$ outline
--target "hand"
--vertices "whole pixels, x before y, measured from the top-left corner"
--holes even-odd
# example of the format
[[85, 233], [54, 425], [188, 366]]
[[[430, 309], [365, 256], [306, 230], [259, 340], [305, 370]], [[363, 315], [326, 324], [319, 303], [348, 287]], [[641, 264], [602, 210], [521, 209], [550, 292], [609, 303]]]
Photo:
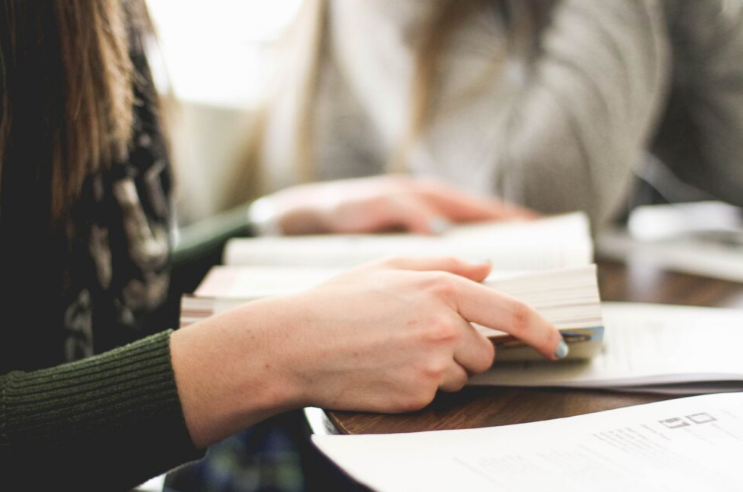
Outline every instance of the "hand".
[[463, 222], [497, 220], [523, 220], [539, 217], [535, 212], [491, 198], [480, 198], [435, 181], [398, 176], [381, 176], [377, 177], [309, 184], [289, 188], [260, 200], [259, 205], [279, 227], [283, 234], [341, 233], [358, 233], [403, 230], [424, 234], [438, 234], [444, 231], [450, 222]]
[[469, 376], [491, 368], [495, 354], [493, 344], [471, 326], [471, 322], [507, 332], [527, 342], [549, 359], [553, 359], [561, 339], [559, 332], [528, 306], [480, 284], [490, 272], [490, 264], [473, 264], [450, 258], [387, 259], [355, 269], [339, 276], [317, 288], [295, 296], [286, 305], [288, 316], [305, 320], [306, 324], [293, 333], [299, 343], [288, 347], [288, 377], [301, 392], [303, 404], [343, 410], [401, 412], [420, 409], [432, 400], [437, 390], [458, 391], [464, 386]]
[[309, 405], [344, 410], [399, 412], [420, 409], [431, 401], [437, 390], [457, 391], [466, 383], [468, 376], [489, 369], [495, 356], [493, 344], [471, 326], [471, 322], [512, 334], [535, 348], [546, 357], [554, 360], [562, 338], [558, 331], [527, 305], [480, 284], [490, 271], [490, 265], [469, 263], [451, 258], [388, 259], [356, 268], [304, 293], [253, 302], [176, 332], [171, 339], [173, 365], [187, 423], [197, 444], [207, 444], [249, 424], [283, 410]]

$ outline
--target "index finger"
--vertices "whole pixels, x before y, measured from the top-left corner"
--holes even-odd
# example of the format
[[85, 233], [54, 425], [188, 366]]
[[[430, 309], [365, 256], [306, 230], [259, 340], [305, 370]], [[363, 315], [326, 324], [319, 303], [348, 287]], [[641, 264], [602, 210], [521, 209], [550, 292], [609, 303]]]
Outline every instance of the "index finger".
[[457, 310], [462, 317], [469, 321], [485, 327], [505, 332], [519, 339], [532, 347], [549, 359], [555, 360], [565, 357], [567, 353], [567, 347], [559, 331], [535, 310], [526, 304], [512, 297], [480, 284], [459, 277], [454, 280], [460, 283], [457, 289], [456, 305]]
[[419, 257], [394, 257], [382, 259], [379, 263], [387, 267], [406, 270], [419, 271], [444, 271], [459, 276], [465, 277], [476, 282], [480, 282], [484, 281], [492, 270], [492, 265], [489, 260], [486, 262], [474, 262], [468, 261], [452, 256], [423, 256]]
[[435, 207], [448, 218], [457, 221], [505, 220], [526, 219], [536, 219], [540, 215], [530, 210], [513, 204], [509, 204], [493, 198], [485, 198], [433, 183], [424, 185], [421, 193], [430, 204]]

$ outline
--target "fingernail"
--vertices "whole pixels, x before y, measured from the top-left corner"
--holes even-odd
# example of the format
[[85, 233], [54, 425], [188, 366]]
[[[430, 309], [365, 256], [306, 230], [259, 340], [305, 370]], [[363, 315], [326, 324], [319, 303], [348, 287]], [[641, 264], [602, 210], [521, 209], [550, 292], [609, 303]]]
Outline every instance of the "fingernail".
[[564, 340], [560, 340], [560, 341], [555, 351], [555, 356], [557, 359], [561, 359], [565, 358], [568, 354], [569, 353], [569, 349], [567, 344]]
[[429, 221], [429, 228], [432, 233], [438, 235], [442, 234], [448, 230], [451, 225], [449, 221], [445, 219], [440, 217], [436, 217]]

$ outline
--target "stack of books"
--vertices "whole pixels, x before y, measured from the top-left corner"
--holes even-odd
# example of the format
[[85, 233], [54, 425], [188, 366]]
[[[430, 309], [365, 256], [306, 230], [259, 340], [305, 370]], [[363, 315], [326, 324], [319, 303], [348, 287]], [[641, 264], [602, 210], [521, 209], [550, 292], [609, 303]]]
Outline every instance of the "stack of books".
[[224, 265], [213, 268], [193, 295], [183, 297], [180, 324], [185, 326], [245, 302], [272, 296], [290, 294], [318, 285], [346, 268], [386, 256], [450, 255], [479, 260], [491, 259], [494, 271], [484, 283], [492, 288], [529, 304], [561, 331], [570, 348], [569, 359], [556, 362], [546, 361], [530, 348], [501, 332], [477, 326], [496, 346], [496, 364], [491, 370], [472, 378], [469, 384], [526, 387], [573, 387], [680, 394], [743, 390], [743, 361], [736, 352], [743, 343], [743, 312], [726, 309], [601, 302], [593, 256], [593, 246], [587, 218], [581, 212], [530, 221], [511, 223], [490, 223], [456, 226], [441, 236], [421, 236], [408, 234], [316, 236], [233, 239], [227, 244]]
[[[506, 223], [498, 222], [455, 226], [441, 236], [426, 236], [409, 234], [349, 235], [332, 235], [289, 237], [243, 238], [230, 240], [226, 248], [225, 265], [213, 268], [193, 296], [183, 297], [180, 325], [187, 325], [219, 312], [256, 299], [302, 291], [325, 281], [345, 268], [388, 256], [432, 256], [449, 255], [478, 260], [489, 259], [493, 264], [493, 273], [484, 283], [492, 288], [529, 304], [561, 331], [570, 348], [570, 359], [588, 359], [600, 353], [604, 329], [595, 267], [592, 263], [593, 249], [588, 222], [585, 214], [575, 213], [538, 220]], [[534, 350], [504, 333], [482, 327], [477, 327], [497, 345], [499, 362], [533, 360], [540, 357]]]

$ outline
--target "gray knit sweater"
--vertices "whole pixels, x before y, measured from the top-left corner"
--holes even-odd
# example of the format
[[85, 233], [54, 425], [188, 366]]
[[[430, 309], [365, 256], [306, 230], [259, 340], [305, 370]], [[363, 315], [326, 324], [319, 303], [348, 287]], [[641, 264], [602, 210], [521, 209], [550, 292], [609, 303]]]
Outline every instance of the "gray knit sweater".
[[[495, 78], [470, 99], [456, 100], [503, 53], [505, 25], [495, 9], [470, 15], [445, 53], [445, 70], [439, 84], [433, 121], [412, 150], [408, 168], [415, 175], [432, 175], [480, 194], [494, 194], [547, 213], [583, 209], [597, 226], [615, 215], [625, 203], [636, 167], [651, 151], [681, 177], [723, 199], [743, 206], [743, 170], [739, 164], [743, 154], [743, 1], [737, 0], [564, 0], [557, 2], [548, 24], [530, 53], [510, 54]], [[410, 36], [424, 7], [438, 2], [374, 0], [330, 0], [313, 125], [314, 159], [320, 180], [382, 173], [399, 143], [409, 105], [412, 67]], [[308, 69], [301, 53], [312, 34], [309, 27], [296, 35], [299, 56], [291, 61], [291, 73], [284, 77], [269, 118], [263, 154], [268, 191], [297, 181], [293, 168], [299, 96]]]

